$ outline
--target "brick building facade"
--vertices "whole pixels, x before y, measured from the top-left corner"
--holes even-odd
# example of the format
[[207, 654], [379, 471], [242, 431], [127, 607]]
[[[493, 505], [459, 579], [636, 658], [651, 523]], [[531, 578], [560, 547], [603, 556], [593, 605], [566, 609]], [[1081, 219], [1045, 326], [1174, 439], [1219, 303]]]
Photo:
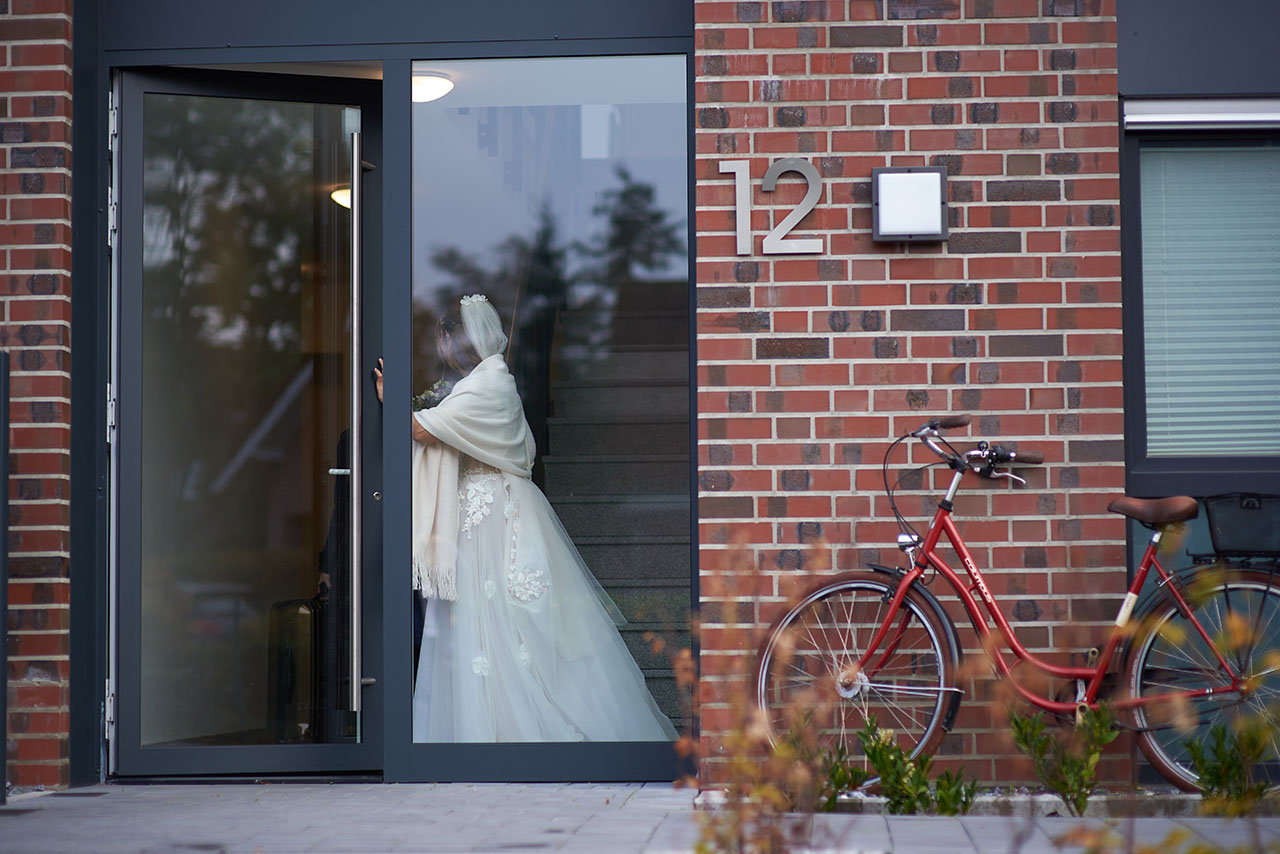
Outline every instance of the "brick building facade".
[[[1066, 659], [1110, 625], [1126, 582], [1123, 520], [1106, 512], [1107, 495], [1124, 489], [1115, 3], [1102, 0], [966, 0], [962, 2], [854, 2], [697, 2], [696, 90], [698, 288], [699, 516], [703, 571], [742, 562], [743, 548], [762, 576], [741, 616], [767, 626], [812, 565], [853, 570], [872, 560], [898, 566], [895, 525], [883, 493], [881, 462], [889, 441], [939, 413], [972, 413], [971, 436], [1042, 449], [1047, 464], [1027, 471], [1028, 486], [979, 485], [957, 500], [957, 518], [995, 593], [1030, 649]], [[873, 166], [946, 166], [951, 232], [945, 244], [872, 243], [870, 174]], [[801, 199], [802, 181], [762, 194], [758, 181], [774, 158], [810, 158], [822, 176], [823, 196], [795, 233], [823, 239], [821, 256], [761, 256], [758, 239]], [[968, 701], [942, 750], [988, 784], [1021, 781], [1027, 773], [1011, 759], [1001, 710]], [[717, 169], [728, 158], [752, 163], [754, 256], [735, 255], [732, 181]], [[715, 687], [754, 646], [726, 647], [711, 640], [702, 649], [703, 683]], [[898, 499], [908, 517], [927, 521], [945, 477], [909, 480]], [[716, 756], [725, 712], [714, 688], [703, 696], [703, 741], [707, 756]], [[712, 637], [753, 637], [715, 620], [725, 603], [703, 599], [703, 615]], [[953, 612], [970, 655], [979, 650], [973, 632], [959, 610]], [[1108, 776], [1128, 773], [1115, 763]]]
[[9, 352], [12, 382], [9, 415], [12, 426], [8, 484], [9, 498], [8, 728], [6, 751], [12, 784], [56, 786], [68, 783], [69, 675], [70, 392], [71, 220], [71, 0], [12, 0], [0, 6], [0, 273], [3, 277], [3, 347]]
[[[719, 780], [724, 736], [735, 718], [729, 700], [766, 628], [800, 586], [822, 574], [901, 559], [891, 544], [899, 531], [883, 493], [881, 460], [892, 439], [942, 413], [972, 414], [965, 436], [1042, 450], [1046, 464], [1023, 471], [1026, 486], [974, 482], [956, 503], [957, 520], [993, 591], [1029, 649], [1055, 661], [1077, 660], [1113, 622], [1130, 564], [1124, 520], [1105, 511], [1109, 498], [1129, 486], [1125, 345], [1128, 270], [1122, 278], [1123, 96], [1275, 95], [1280, 83], [1232, 70], [1229, 37], [1217, 42], [1219, 75], [1164, 85], [1136, 73], [1126, 92], [1116, 14], [1153, 14], [1147, 0], [691, 0], [686, 34], [655, 36], [653, 52], [678, 54], [689, 43], [693, 281], [697, 444], [695, 514], [700, 622], [700, 736], [705, 781]], [[72, 542], [78, 580], [105, 571], [106, 467], [84, 459], [76, 520], [98, 526], [71, 536], [72, 8], [90, 10], [96, 39], [104, 11], [86, 0], [0, 0], [0, 273], [4, 275], [2, 340], [12, 359], [7, 700], [9, 782], [22, 786], [82, 783], [71, 770]], [[945, 166], [951, 231], [945, 243], [872, 242], [870, 170], [888, 166]], [[1025, 782], [1031, 772], [1014, 754], [992, 683], [977, 673], [940, 759], [991, 785]], [[816, 167], [822, 194], [791, 236], [822, 241], [817, 254], [765, 254], [761, 238], [801, 201], [805, 185], [793, 172], [767, 193], [760, 179], [779, 158], [801, 158]], [[84, 677], [79, 688], [83, 779], [103, 775], [101, 692]], [[927, 519], [945, 480], [928, 471], [902, 481], [898, 505], [911, 519]], [[93, 83], [94, 114], [76, 119], [107, 131], [103, 53], [76, 54], [76, 79]], [[751, 249], [739, 252], [734, 178], [720, 169], [727, 160], [749, 163]], [[98, 682], [105, 671], [106, 594], [73, 648], [97, 662], [86, 670]], [[77, 403], [98, 400], [106, 347], [101, 331], [77, 333], [102, 353], [80, 355], [99, 372], [75, 377]], [[1127, 782], [1134, 772], [1127, 737], [1104, 760], [1104, 778]], [[282, 61], [254, 48], [240, 56], [229, 42], [209, 63]], [[953, 597], [943, 595], [972, 658], [978, 643]], [[92, 411], [76, 424], [91, 449], [108, 416]], [[106, 199], [107, 167], [93, 166], [97, 187], [76, 189]], [[188, 64], [179, 51], [156, 49], [155, 64]], [[121, 67], [146, 64], [124, 46], [115, 56]], [[77, 255], [78, 281], [99, 282], [82, 271], [98, 263]], [[385, 61], [408, 79], [409, 61], [399, 54]], [[1177, 67], [1176, 44], [1152, 68]], [[102, 150], [77, 151], [77, 162], [107, 157]], [[540, 32], [530, 56], [553, 41]], [[915, 447], [912, 466], [931, 461]]]

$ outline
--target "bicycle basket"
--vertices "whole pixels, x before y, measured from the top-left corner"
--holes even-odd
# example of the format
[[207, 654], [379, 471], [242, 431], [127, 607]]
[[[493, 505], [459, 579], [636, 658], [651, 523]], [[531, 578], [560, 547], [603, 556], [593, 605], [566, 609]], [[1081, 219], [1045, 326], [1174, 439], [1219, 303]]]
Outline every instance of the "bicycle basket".
[[1205, 498], [1207, 517], [1214, 550], [1218, 555], [1248, 557], [1280, 557], [1280, 495], [1248, 493], [1231, 493]]

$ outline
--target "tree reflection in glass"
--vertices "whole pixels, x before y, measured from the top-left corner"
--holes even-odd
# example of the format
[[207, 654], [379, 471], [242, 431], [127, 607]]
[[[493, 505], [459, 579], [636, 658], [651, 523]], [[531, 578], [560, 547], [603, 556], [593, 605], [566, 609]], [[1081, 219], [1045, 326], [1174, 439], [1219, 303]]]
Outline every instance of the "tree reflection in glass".
[[689, 624], [689, 309], [684, 59], [677, 56], [543, 60], [510, 60], [420, 64], [422, 69], [449, 73], [459, 84], [447, 98], [414, 107], [414, 391], [425, 389], [450, 372], [437, 354], [435, 328], [465, 293], [486, 293], [510, 326], [508, 358], [539, 453], [533, 479], [545, 492], [588, 565], [629, 620], [622, 633], [664, 711], [679, 725], [683, 715], [667, 659], [650, 651], [644, 633], [656, 632], [687, 645]]
[[322, 725], [319, 661], [303, 661], [290, 689], [304, 693], [283, 716], [271, 679], [268, 620], [272, 605], [317, 593], [317, 558], [326, 534], [333, 484], [327, 473], [343, 426], [340, 405], [345, 374], [348, 213], [327, 198], [346, 166], [344, 107], [149, 93], [144, 103], [142, 294], [142, 743], [224, 744], [319, 740]]

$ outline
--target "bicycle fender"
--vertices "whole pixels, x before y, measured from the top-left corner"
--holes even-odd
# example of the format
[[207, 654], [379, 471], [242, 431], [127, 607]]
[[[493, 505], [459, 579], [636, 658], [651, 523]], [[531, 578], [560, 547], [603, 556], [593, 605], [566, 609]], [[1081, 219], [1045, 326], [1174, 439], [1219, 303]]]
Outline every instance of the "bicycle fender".
[[[954, 623], [937, 598], [921, 584], [913, 584], [911, 590], [918, 594], [933, 611], [941, 624], [949, 642], [953, 653], [953, 667], [958, 671], [963, 658], [963, 652]], [[962, 695], [954, 693], [942, 719], [942, 730], [949, 732], [957, 715]], [[876, 572], [892, 576], [896, 582], [903, 578], [904, 574], [900, 569], [874, 564], [867, 564], [866, 567]]]

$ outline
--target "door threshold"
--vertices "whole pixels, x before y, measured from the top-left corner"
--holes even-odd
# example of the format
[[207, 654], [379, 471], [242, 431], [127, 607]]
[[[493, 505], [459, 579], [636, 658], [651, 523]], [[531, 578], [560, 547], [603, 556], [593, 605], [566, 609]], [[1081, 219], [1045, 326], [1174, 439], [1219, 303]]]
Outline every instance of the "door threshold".
[[384, 782], [382, 775], [377, 773], [323, 774], [306, 773], [294, 774], [277, 774], [262, 775], [242, 774], [207, 775], [172, 775], [109, 777], [106, 783], [111, 785], [199, 785], [215, 783], [232, 785], [241, 784], [271, 785], [276, 784], [331, 784], [348, 783], [363, 784]]

